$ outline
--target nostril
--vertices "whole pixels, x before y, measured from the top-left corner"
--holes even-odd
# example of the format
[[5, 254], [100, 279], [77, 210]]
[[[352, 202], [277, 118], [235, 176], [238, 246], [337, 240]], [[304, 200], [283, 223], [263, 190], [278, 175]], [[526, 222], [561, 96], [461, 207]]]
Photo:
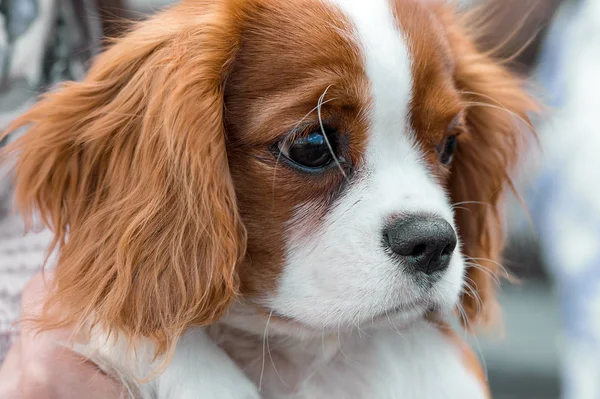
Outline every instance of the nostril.
[[427, 248], [427, 245], [425, 244], [419, 244], [415, 246], [409, 256], [416, 257], [418, 257], [422, 255], [426, 252]]
[[454, 245], [448, 244], [450, 245], [446, 245], [442, 251], [441, 255], [444, 256], [451, 255], [454, 249]]

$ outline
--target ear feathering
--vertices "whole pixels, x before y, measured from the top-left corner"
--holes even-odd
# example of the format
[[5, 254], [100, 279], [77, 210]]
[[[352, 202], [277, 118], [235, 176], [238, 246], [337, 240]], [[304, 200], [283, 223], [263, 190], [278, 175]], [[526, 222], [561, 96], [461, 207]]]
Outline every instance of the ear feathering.
[[100, 325], [111, 333], [125, 334], [132, 343], [141, 338], [149, 338], [155, 343], [157, 355], [168, 352], [185, 329], [192, 325], [205, 325], [217, 320], [226, 310], [238, 293], [236, 266], [245, 255], [246, 233], [238, 213], [234, 189], [229, 170], [223, 121], [223, 82], [236, 48], [236, 24], [223, 2], [199, 1], [182, 3], [139, 25], [98, 58], [84, 82], [64, 84], [59, 90], [46, 95], [33, 109], [17, 119], [7, 132], [29, 125], [29, 132], [3, 151], [2, 157], [16, 156], [14, 174], [17, 206], [30, 223], [32, 215], [39, 212], [43, 222], [55, 232], [53, 245], [58, 251], [53, 293], [38, 321], [41, 329], [68, 327], [87, 328]]
[[526, 90], [524, 81], [516, 76], [491, 55], [477, 48], [477, 30], [468, 30], [472, 25], [474, 14], [459, 15], [450, 7], [443, 5], [436, 9], [445, 24], [455, 61], [455, 80], [468, 107], [467, 122], [469, 133], [459, 144], [452, 169], [449, 186], [452, 202], [461, 204], [467, 211], [457, 211], [456, 220], [468, 264], [466, 280], [468, 285], [461, 301], [467, 315], [467, 324], [484, 325], [494, 321], [497, 306], [495, 295], [497, 276], [509, 277], [500, 264], [504, 244], [503, 211], [506, 188], [514, 189], [511, 176], [528, 141], [528, 134], [535, 136], [528, 117], [531, 113], [540, 112], [539, 105]]

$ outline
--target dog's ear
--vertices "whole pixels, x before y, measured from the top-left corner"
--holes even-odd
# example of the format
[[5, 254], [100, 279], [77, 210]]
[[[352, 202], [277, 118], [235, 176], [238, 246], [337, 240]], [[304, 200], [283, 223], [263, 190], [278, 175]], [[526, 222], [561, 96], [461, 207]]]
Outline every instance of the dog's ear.
[[528, 118], [529, 113], [539, 111], [538, 104], [525, 89], [524, 82], [508, 70], [502, 63], [477, 47], [477, 32], [469, 29], [473, 15], [460, 15], [455, 10], [443, 5], [436, 8], [446, 28], [455, 61], [455, 81], [468, 107], [467, 120], [468, 133], [461, 139], [453, 162], [449, 186], [452, 202], [461, 206], [456, 209], [456, 220], [468, 266], [462, 302], [470, 323], [486, 323], [492, 319], [496, 307], [495, 288], [497, 278], [507, 272], [500, 266], [504, 240], [503, 211], [506, 188], [513, 188], [511, 175], [528, 140], [527, 135], [533, 133]]
[[223, 6], [208, 2], [185, 2], [140, 25], [98, 58], [83, 82], [65, 84], [58, 90], [45, 96], [35, 107], [17, 120], [8, 131], [29, 125], [29, 131], [7, 149], [4, 155], [17, 156], [14, 170], [17, 205], [26, 217], [39, 213], [44, 223], [53, 229], [58, 256], [53, 293], [39, 322], [42, 328], [100, 325], [112, 332], [122, 333], [133, 341], [146, 336], [155, 342], [158, 354], [171, 348], [177, 337], [190, 325], [205, 325], [219, 319], [238, 292], [237, 265], [245, 254], [246, 233], [239, 216], [226, 151], [226, 135], [223, 125], [223, 83], [237, 43], [234, 25]]

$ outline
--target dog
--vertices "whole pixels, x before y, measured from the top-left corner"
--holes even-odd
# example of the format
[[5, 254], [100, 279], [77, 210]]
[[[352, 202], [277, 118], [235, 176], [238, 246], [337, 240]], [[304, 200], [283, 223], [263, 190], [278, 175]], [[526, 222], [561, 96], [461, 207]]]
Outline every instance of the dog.
[[498, 264], [503, 246], [502, 210], [504, 194], [528, 136], [527, 117], [538, 108], [521, 80], [478, 44], [477, 27], [468, 14], [451, 5], [411, 0], [185, 0], [138, 24], [98, 57], [84, 81], [67, 83], [48, 94], [8, 130], [29, 126], [29, 131], [4, 152], [14, 158], [15, 202], [29, 223], [35, 215], [55, 232], [52, 248], [57, 254], [53, 291], [38, 322], [41, 329], [70, 327], [87, 335], [75, 348], [125, 384], [134, 398], [487, 398], [491, 393], [476, 357], [447, 322], [459, 310], [465, 325], [474, 328], [493, 322], [496, 309], [494, 279], [502, 273]]

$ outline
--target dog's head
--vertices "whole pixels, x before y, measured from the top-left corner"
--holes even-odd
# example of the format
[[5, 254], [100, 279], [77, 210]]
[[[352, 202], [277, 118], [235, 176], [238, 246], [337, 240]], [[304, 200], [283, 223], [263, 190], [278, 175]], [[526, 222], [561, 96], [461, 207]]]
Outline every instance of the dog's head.
[[383, 317], [407, 322], [432, 309], [450, 310], [461, 302], [471, 320], [485, 320], [494, 304], [493, 283], [502, 246], [501, 212], [503, 193], [522, 140], [519, 123], [535, 105], [514, 76], [492, 58], [478, 50], [461, 17], [450, 7], [412, 0], [186, 0], [138, 26], [98, 58], [84, 82], [64, 84], [17, 121], [12, 129], [27, 125], [31, 129], [8, 150], [18, 155], [15, 169], [17, 202], [25, 216], [39, 211], [45, 223], [54, 230], [59, 253], [53, 297], [49, 300], [43, 324], [52, 327], [92, 321], [133, 338], [150, 337], [164, 351], [190, 325], [207, 325], [221, 318], [234, 301], [242, 301], [296, 328], [317, 332], [374, 323]]

